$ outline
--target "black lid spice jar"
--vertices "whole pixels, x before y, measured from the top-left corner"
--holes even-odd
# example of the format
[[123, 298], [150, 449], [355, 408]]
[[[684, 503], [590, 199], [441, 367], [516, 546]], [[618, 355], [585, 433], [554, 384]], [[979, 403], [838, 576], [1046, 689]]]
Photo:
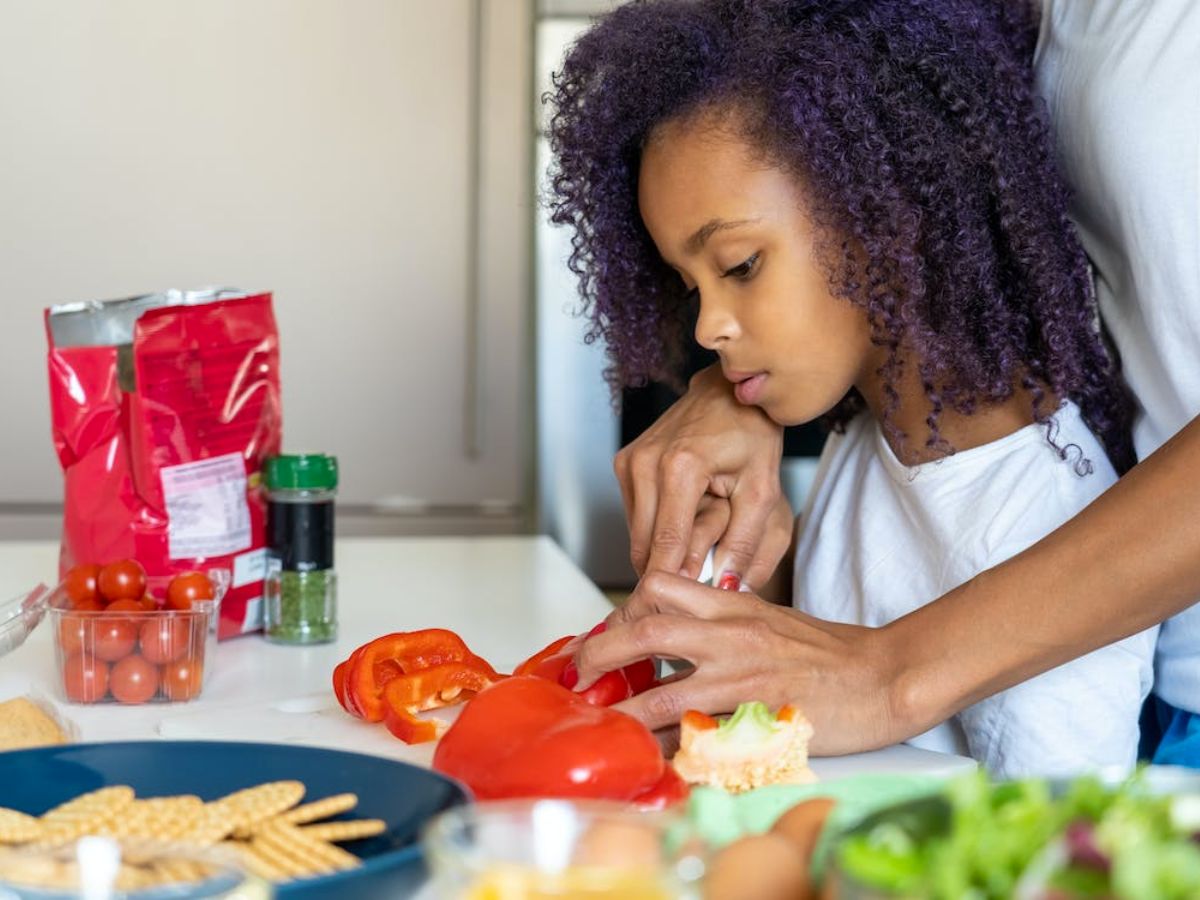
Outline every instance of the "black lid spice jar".
[[264, 636], [272, 642], [291, 644], [314, 644], [334, 641], [337, 637], [336, 574], [334, 567], [334, 504], [338, 479], [336, 457], [321, 454], [277, 456], [265, 461], [264, 472], [268, 503], [267, 516], [267, 576], [265, 581]]

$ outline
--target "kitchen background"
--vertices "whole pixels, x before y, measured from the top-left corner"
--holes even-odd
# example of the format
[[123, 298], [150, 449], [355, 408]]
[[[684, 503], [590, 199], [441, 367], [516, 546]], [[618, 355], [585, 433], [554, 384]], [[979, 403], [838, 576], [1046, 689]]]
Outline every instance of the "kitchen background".
[[[573, 278], [566, 269], [567, 235], [548, 226], [536, 198], [548, 161], [539, 99], [566, 46], [610, 0], [216, 0], [194, 5], [141, 0], [0, 1], [0, 209], [0, 390], [5, 401], [0, 492], [0, 539], [52, 537], [58, 533], [62, 479], [50, 443], [42, 309], [50, 304], [216, 284], [273, 291], [281, 336], [285, 448], [336, 453], [342, 465], [338, 529], [343, 534], [550, 533], [599, 584], [619, 587], [632, 581], [623, 513], [610, 462], [618, 447], [671, 399], [655, 388], [613, 401], [602, 378], [603, 348], [583, 343]], [[797, 506], [811, 475], [820, 437], [804, 432], [791, 436], [784, 483]]]

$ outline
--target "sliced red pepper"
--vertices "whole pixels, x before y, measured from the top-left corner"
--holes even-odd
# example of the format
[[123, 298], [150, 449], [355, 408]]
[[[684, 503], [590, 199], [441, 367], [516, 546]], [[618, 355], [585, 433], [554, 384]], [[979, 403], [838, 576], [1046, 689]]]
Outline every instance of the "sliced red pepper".
[[543, 678], [515, 675], [476, 694], [440, 742], [434, 754], [434, 768], [466, 783], [480, 800], [519, 797], [588, 797], [629, 801], [646, 793], [663, 779], [665, 763], [654, 735], [638, 720], [617, 711], [592, 705], [580, 696]]
[[542, 662], [553, 657], [558, 656], [565, 646], [576, 638], [572, 634], [558, 639], [517, 666], [513, 671], [513, 675], [521, 675], [536, 674], [535, 670], [539, 667]]
[[[605, 673], [584, 691], [579, 692], [584, 699], [596, 706], [610, 706], [646, 691], [656, 683], [656, 669], [652, 659], [644, 659], [630, 664], [620, 669]], [[528, 674], [543, 678], [573, 689], [578, 680], [578, 674], [572, 661], [573, 641], [582, 640], [605, 631], [606, 623], [600, 623], [582, 638], [566, 637], [554, 642], [517, 667], [513, 674]]]
[[345, 690], [345, 685], [346, 671], [349, 665], [349, 658], [337, 665], [333, 671], [332, 678], [333, 689], [336, 697], [343, 709], [350, 711], [347, 705]]
[[[355, 650], [348, 659], [341, 664], [344, 668], [341, 677], [341, 699], [343, 707], [351, 714], [362, 719], [362, 713], [357, 705], [354, 693], [350, 689], [349, 681], [350, 675], [357, 660], [365, 646], [364, 645]], [[337, 691], [337, 685], [335, 680], [335, 696]]]
[[434, 740], [446, 726], [435, 720], [421, 720], [415, 713], [453, 704], [495, 683], [499, 679], [489, 666], [485, 669], [468, 662], [443, 664], [401, 676], [389, 682], [383, 692], [385, 726], [393, 735], [410, 744]]
[[687, 799], [690, 793], [690, 788], [686, 781], [678, 774], [672, 766], [667, 765], [661, 779], [649, 789], [631, 800], [640, 809], [647, 811], [654, 811], [661, 810]]
[[[389, 682], [405, 674], [449, 662], [460, 662], [470, 659], [477, 659], [458, 635], [446, 629], [427, 629], [419, 631], [389, 634], [368, 643], [358, 651], [347, 672], [345, 690], [348, 698], [368, 722], [383, 722], [385, 709], [382, 699], [383, 690]], [[494, 676], [495, 671], [480, 660]]]
[[414, 712], [437, 708], [451, 704], [464, 691], [477, 692], [497, 682], [499, 676], [468, 663], [446, 663], [399, 677], [384, 687], [383, 701], [390, 709], [406, 708]]
[[395, 710], [389, 707], [385, 710], [384, 719], [384, 724], [388, 731], [394, 736], [408, 744], [417, 744], [436, 740], [444, 729], [444, 724], [435, 720], [421, 719], [403, 709]]
[[629, 685], [629, 696], [635, 696], [648, 690], [657, 683], [657, 671], [653, 660], [648, 658], [630, 664], [624, 667], [622, 671]]
[[[592, 705], [607, 707], [627, 699], [632, 695], [630, 685], [623, 670], [618, 670], [605, 673], [586, 689], [579, 692], [579, 696]], [[577, 673], [572, 680], [573, 685], [578, 678]]]

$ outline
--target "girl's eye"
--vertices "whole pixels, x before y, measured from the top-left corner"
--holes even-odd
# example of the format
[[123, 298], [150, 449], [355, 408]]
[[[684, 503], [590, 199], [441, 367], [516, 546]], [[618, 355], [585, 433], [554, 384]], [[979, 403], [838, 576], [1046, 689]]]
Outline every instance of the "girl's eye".
[[756, 268], [760, 255], [756, 253], [738, 265], [731, 268], [722, 273], [722, 278], [733, 277], [740, 280], [748, 279]]

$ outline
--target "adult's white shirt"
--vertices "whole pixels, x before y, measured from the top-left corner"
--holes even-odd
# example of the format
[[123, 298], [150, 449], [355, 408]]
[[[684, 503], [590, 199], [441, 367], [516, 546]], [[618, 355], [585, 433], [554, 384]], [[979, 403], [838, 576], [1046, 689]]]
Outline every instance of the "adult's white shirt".
[[[1043, 14], [1036, 61], [1038, 86], [1049, 106], [1065, 176], [1075, 192], [1070, 211], [1093, 267], [1102, 317], [1121, 356], [1125, 376], [1140, 405], [1133, 434], [1138, 457], [1145, 458], [1200, 413], [1200, 3], [1195, 0], [1042, 0]], [[1200, 608], [1199, 604], [1165, 623], [1159, 634], [1155, 692], [1174, 706], [1200, 714]], [[1130, 522], [1130, 529], [1150, 527], [1151, 523]]]

